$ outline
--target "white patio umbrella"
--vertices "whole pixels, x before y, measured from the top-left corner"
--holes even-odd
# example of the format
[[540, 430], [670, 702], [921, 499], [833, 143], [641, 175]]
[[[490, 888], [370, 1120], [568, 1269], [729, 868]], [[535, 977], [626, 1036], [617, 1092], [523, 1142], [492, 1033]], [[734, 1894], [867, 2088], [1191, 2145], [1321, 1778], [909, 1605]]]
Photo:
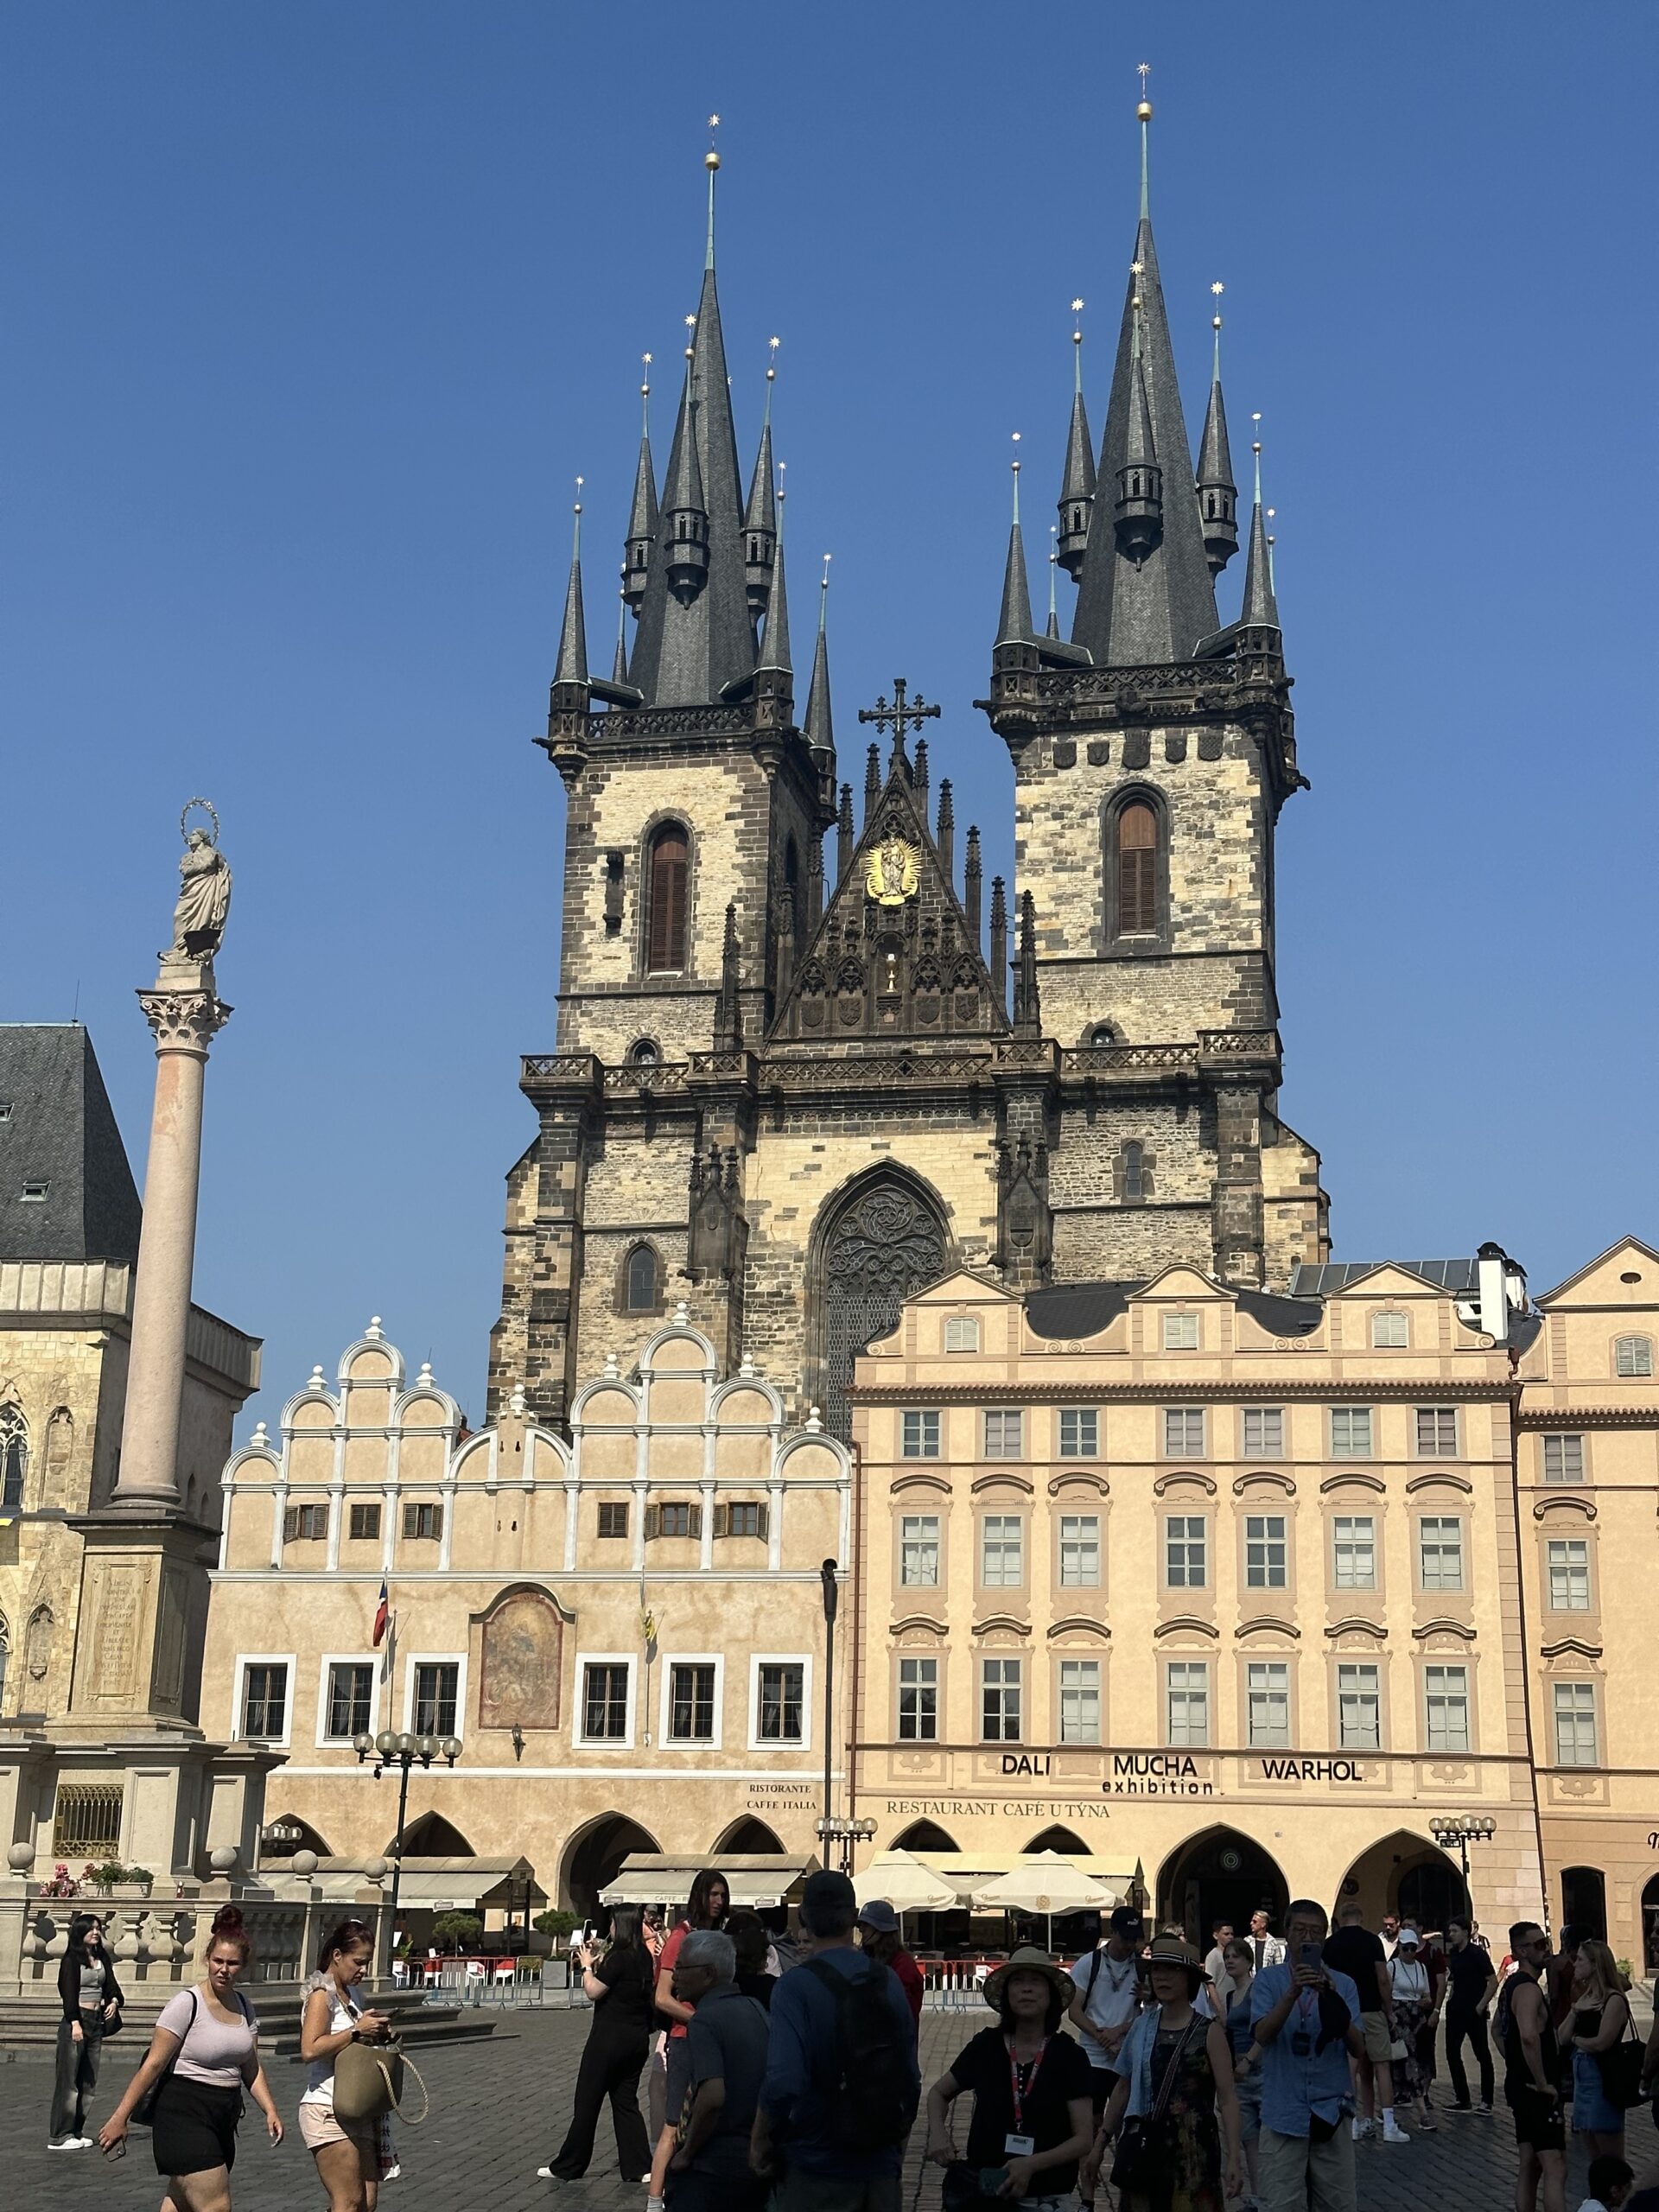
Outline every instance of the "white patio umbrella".
[[1121, 1902], [1119, 1892], [1051, 1850], [1023, 1856], [1015, 1866], [973, 1892], [973, 1905], [988, 1910], [1041, 1911], [1046, 1920], [1046, 1948], [1052, 1935], [1052, 1916], [1081, 1910], [1112, 1908]]
[[957, 1889], [911, 1853], [900, 1849], [879, 1854], [855, 1878], [855, 1893], [861, 1905], [876, 1899], [886, 1900], [900, 1915], [912, 1911], [950, 1910], [959, 1902]]

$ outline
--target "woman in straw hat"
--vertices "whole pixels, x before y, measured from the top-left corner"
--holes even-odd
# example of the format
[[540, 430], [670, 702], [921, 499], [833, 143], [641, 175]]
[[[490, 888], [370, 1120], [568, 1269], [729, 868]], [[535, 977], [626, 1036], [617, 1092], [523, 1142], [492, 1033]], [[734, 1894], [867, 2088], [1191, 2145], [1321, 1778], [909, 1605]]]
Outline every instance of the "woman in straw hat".
[[1204, 1978], [1199, 1955], [1182, 1937], [1161, 1934], [1151, 1946], [1148, 1967], [1152, 2000], [1133, 2026], [1120, 2052], [1120, 2075], [1085, 2167], [1085, 2183], [1093, 2179], [1109, 2143], [1122, 2132], [1125, 2145], [1139, 2140], [1131, 2171], [1120, 2178], [1119, 2212], [1224, 2212], [1224, 2139], [1225, 2197], [1242, 2196], [1245, 2179], [1231, 2058], [1224, 2023], [1198, 2015], [1193, 2003]]
[[963, 2210], [978, 2199], [1020, 2200], [1033, 2212], [1058, 2212], [1077, 2185], [1079, 2161], [1089, 2148], [1092, 2126], [1090, 2063], [1078, 2044], [1060, 2031], [1063, 2016], [1075, 1993], [1071, 1978], [1035, 1947], [1022, 1947], [985, 1980], [985, 2000], [999, 2014], [999, 2024], [976, 2035], [927, 2094], [928, 2157], [945, 2167], [957, 2164], [948, 2108], [965, 2089], [975, 2094], [962, 2188], [947, 2190], [948, 2202]]

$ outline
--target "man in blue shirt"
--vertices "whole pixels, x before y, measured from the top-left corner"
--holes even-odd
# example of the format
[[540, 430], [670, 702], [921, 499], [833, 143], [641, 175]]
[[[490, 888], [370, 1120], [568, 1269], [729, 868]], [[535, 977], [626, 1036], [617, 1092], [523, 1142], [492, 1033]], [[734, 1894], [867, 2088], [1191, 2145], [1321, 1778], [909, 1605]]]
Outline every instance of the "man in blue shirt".
[[[774, 2212], [900, 2212], [903, 2140], [873, 2150], [855, 2150], [843, 2139], [834, 2112], [837, 2069], [836, 2000], [832, 1986], [805, 1967], [796, 1967], [781, 1977], [772, 1995], [768, 2060], [752, 2146], [752, 2164], [763, 2177], [781, 2172], [773, 2199]], [[812, 1946], [811, 1959], [846, 1980], [858, 1980], [873, 1970], [873, 1962], [852, 1943], [857, 1901], [848, 1877], [825, 1869], [809, 1878], [803, 1893], [799, 1916]], [[894, 2022], [893, 2061], [904, 2081], [906, 2126], [913, 2120], [921, 2090], [913, 2020], [901, 1986], [894, 1975], [880, 1967]]]
[[1249, 1993], [1254, 2039], [1262, 2050], [1262, 2126], [1257, 2152], [1257, 2204], [1263, 2212], [1357, 2212], [1353, 2140], [1347, 2122], [1352, 2107], [1348, 2050], [1359, 2045], [1359, 1995], [1349, 1975], [1323, 1964], [1320, 1954], [1328, 1932], [1327, 1915], [1317, 1902], [1299, 1898], [1288, 1907], [1286, 1927], [1287, 1961], [1257, 1973]]

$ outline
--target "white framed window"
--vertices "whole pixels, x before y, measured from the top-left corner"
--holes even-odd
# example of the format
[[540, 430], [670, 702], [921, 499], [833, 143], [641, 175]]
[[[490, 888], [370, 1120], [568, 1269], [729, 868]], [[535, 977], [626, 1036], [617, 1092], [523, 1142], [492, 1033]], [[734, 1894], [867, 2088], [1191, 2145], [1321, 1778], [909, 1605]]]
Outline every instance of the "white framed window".
[[288, 1746], [291, 1742], [293, 1689], [297, 1665], [294, 1653], [238, 1655], [235, 1683], [233, 1733], [238, 1738]]
[[988, 1588], [1014, 1587], [1023, 1586], [1023, 1522], [1018, 1515], [987, 1515], [982, 1523], [982, 1586]]
[[578, 1655], [575, 1670], [578, 1699], [574, 1732], [576, 1743], [607, 1748], [632, 1748], [635, 1733], [635, 1668], [633, 1654], [584, 1651]]
[[1019, 1742], [1022, 1736], [1022, 1662], [1018, 1658], [987, 1658], [981, 1661], [982, 1711], [982, 1740]]
[[1243, 1454], [1249, 1458], [1281, 1457], [1284, 1451], [1284, 1414], [1281, 1408], [1246, 1408], [1243, 1414]]
[[1208, 1662], [1199, 1661], [1170, 1661], [1166, 1668], [1166, 1737], [1171, 1748], [1192, 1748], [1207, 1746], [1210, 1740]]
[[1289, 1668], [1287, 1662], [1249, 1662], [1247, 1666], [1247, 1712], [1249, 1744], [1255, 1748], [1288, 1748], [1291, 1739], [1288, 1707]]
[[724, 1656], [721, 1655], [676, 1655], [662, 1661], [663, 1684], [660, 1741], [671, 1748], [721, 1748], [722, 1738]]
[[938, 1514], [901, 1516], [900, 1522], [900, 1585], [908, 1587], [936, 1587], [939, 1583], [941, 1518]]
[[1287, 1586], [1287, 1527], [1286, 1516], [1274, 1514], [1245, 1516], [1245, 1579], [1247, 1589], [1282, 1589]]
[[1335, 1407], [1331, 1411], [1331, 1452], [1332, 1458], [1370, 1459], [1373, 1453], [1373, 1433], [1372, 1409], [1368, 1407]]
[[1419, 1524], [1420, 1587], [1424, 1591], [1461, 1592], [1465, 1586], [1462, 1522], [1455, 1516], [1425, 1516]]
[[1338, 1669], [1338, 1742], [1341, 1749], [1380, 1749], [1380, 1668], [1370, 1662], [1340, 1662]]
[[901, 1413], [901, 1456], [906, 1459], [938, 1459], [940, 1455], [940, 1412], [935, 1409], [917, 1410], [908, 1409]]
[[898, 1737], [900, 1741], [937, 1741], [938, 1730], [938, 1660], [932, 1658], [900, 1658], [898, 1667]]
[[382, 1504], [378, 1502], [351, 1502], [348, 1510], [348, 1535], [351, 1541], [380, 1542], [382, 1529]]
[[1207, 1583], [1207, 1536], [1205, 1519], [1200, 1515], [1173, 1515], [1165, 1519], [1165, 1557], [1166, 1585], [1173, 1588], [1204, 1588]]
[[1059, 1663], [1059, 1740], [1065, 1744], [1097, 1745], [1101, 1740], [1101, 1672], [1099, 1661], [1090, 1659], [1063, 1659]]
[[980, 1322], [976, 1317], [958, 1317], [946, 1318], [944, 1332], [944, 1350], [947, 1354], [977, 1353], [981, 1347]]
[[1023, 1412], [1017, 1409], [992, 1408], [985, 1410], [982, 1416], [982, 1439], [984, 1457], [998, 1459], [1020, 1459], [1023, 1453]]
[[443, 1507], [441, 1502], [412, 1502], [403, 1504], [402, 1532], [404, 1541], [438, 1541], [442, 1538]]
[[461, 1724], [465, 1716], [467, 1668], [464, 1653], [414, 1652], [405, 1661], [403, 1728], [416, 1735], [428, 1732], [441, 1738], [464, 1733]]
[[752, 1657], [750, 1671], [750, 1750], [810, 1749], [811, 1738], [812, 1668], [810, 1655], [760, 1654]]
[[1654, 1375], [1654, 1345], [1650, 1337], [1632, 1334], [1621, 1337], [1615, 1341], [1615, 1373], [1620, 1378], [1649, 1378]]
[[283, 1536], [283, 1542], [326, 1541], [329, 1534], [330, 1508], [327, 1502], [290, 1505], [284, 1510]]
[[1467, 1752], [1471, 1749], [1469, 1706], [1468, 1669], [1464, 1665], [1431, 1663], [1424, 1667], [1424, 1685], [1427, 1748], [1430, 1751]]
[[1205, 1409], [1202, 1408], [1173, 1408], [1165, 1409], [1163, 1420], [1165, 1456], [1173, 1459], [1198, 1459], [1205, 1455]]
[[1556, 1764], [1565, 1766], [1594, 1766], [1600, 1764], [1595, 1686], [1592, 1681], [1556, 1681], [1553, 1686], [1553, 1700]]
[[1579, 1484], [1585, 1480], [1583, 1436], [1579, 1433], [1544, 1434], [1541, 1439], [1544, 1481], [1548, 1484]]
[[1457, 1456], [1458, 1433], [1457, 1413], [1455, 1408], [1435, 1407], [1415, 1408], [1415, 1448], [1418, 1458], [1453, 1458]]
[[1553, 1611], [1590, 1611], [1589, 1548], [1587, 1538], [1549, 1539], [1547, 1545], [1548, 1606]]
[[1094, 1588], [1100, 1586], [1100, 1522], [1097, 1516], [1060, 1516], [1060, 1584], [1062, 1587]]
[[1375, 1590], [1376, 1586], [1376, 1523], [1373, 1516], [1333, 1516], [1332, 1527], [1332, 1586], [1338, 1589]]
[[1195, 1311], [1166, 1312], [1162, 1316], [1162, 1347], [1164, 1351], [1195, 1351], [1200, 1348], [1200, 1314]]
[[324, 1654], [320, 1663], [316, 1745], [347, 1744], [360, 1732], [373, 1735], [378, 1728], [379, 1655]]
[[1370, 1340], [1373, 1349], [1408, 1349], [1410, 1344], [1409, 1318], [1404, 1312], [1379, 1312], [1372, 1314]]
[[1098, 1455], [1098, 1409], [1091, 1408], [1062, 1408], [1059, 1414], [1059, 1456], [1065, 1459], [1093, 1459]]

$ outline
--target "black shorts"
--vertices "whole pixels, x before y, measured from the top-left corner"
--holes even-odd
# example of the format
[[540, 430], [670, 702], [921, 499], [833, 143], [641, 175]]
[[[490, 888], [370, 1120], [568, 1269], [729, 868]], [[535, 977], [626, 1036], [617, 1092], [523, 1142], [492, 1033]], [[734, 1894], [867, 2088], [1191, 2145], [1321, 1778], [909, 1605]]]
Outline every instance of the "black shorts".
[[1108, 2068], [1096, 2067], [1090, 2063], [1090, 2094], [1095, 2120], [1098, 2123], [1120, 2077], [1116, 2072]]
[[158, 2173], [164, 2177], [184, 2176], [234, 2166], [237, 2127], [243, 2108], [242, 2090], [213, 2086], [173, 2074], [164, 2083], [157, 2101], [153, 2124], [152, 2148]]
[[1505, 2092], [1512, 2111], [1516, 2146], [1529, 2146], [1538, 2152], [1566, 2152], [1565, 2113], [1560, 2101], [1550, 2101], [1532, 2088]]

